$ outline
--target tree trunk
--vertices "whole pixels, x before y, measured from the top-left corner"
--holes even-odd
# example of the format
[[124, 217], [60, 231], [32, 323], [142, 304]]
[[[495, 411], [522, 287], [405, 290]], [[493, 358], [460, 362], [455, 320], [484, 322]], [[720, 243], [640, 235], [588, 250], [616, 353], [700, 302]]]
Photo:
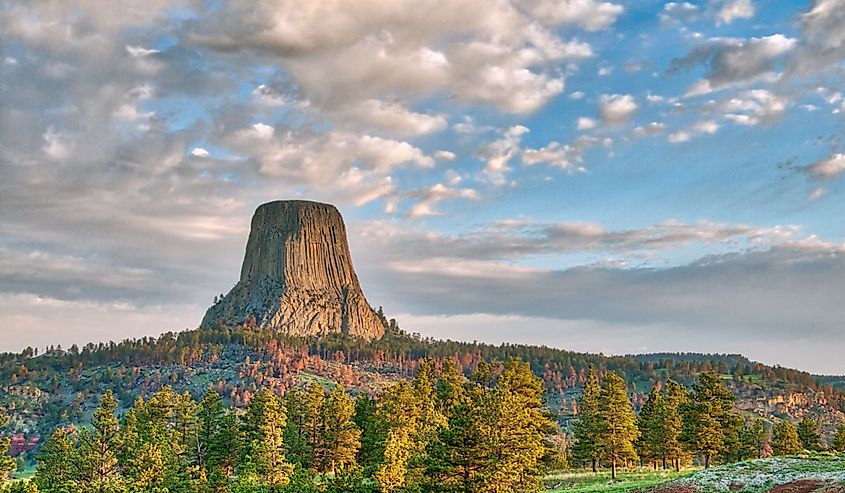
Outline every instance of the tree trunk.
[[680, 458], [678, 457], [677, 456], [674, 460], [676, 473], [677, 472], [680, 472]]
[[596, 459], [594, 457], [592, 460], [592, 471], [593, 473], [597, 473]]
[[710, 459], [710, 455], [709, 454], [705, 454], [704, 459], [705, 457], [705, 469], [709, 468]]
[[662, 459], [662, 467], [664, 470], [667, 469], [667, 461], [665, 456], [663, 456]]
[[616, 459], [612, 457], [611, 462], [612, 480], [615, 480], [616, 478]]

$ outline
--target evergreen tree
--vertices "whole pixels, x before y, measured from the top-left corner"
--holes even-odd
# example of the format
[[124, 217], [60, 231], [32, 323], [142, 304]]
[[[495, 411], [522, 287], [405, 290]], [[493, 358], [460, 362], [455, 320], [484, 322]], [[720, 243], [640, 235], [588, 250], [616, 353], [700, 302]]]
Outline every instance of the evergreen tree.
[[717, 374], [712, 372], [705, 372], [699, 375], [699, 380], [693, 387], [689, 402], [682, 407], [684, 422], [681, 440], [686, 446], [690, 452], [703, 456], [705, 468], [709, 467], [712, 457], [726, 450], [726, 432], [729, 432], [734, 421], [732, 409], [734, 395], [723, 386]]
[[101, 398], [100, 406], [95, 410], [92, 420], [93, 430], [84, 430], [79, 434], [80, 446], [79, 458], [80, 482], [84, 491], [105, 492], [115, 491], [121, 488], [122, 480], [118, 467], [117, 453], [120, 447], [119, 434], [120, 428], [118, 420], [115, 414], [118, 403], [111, 392], [107, 391]]
[[404, 487], [408, 482], [409, 460], [425, 448], [415, 439], [419, 421], [419, 409], [416, 404], [416, 394], [412, 386], [405, 381], [401, 381], [384, 392], [378, 401], [377, 406], [376, 419], [382, 422], [379, 426], [386, 430], [385, 440], [379, 448], [381, 458], [379, 467], [374, 477], [384, 493]]
[[631, 406], [624, 380], [616, 372], [611, 372], [603, 379], [599, 400], [598, 446], [602, 457], [611, 463], [611, 477], [615, 480], [617, 466], [631, 460], [635, 460], [637, 456], [633, 445], [639, 434], [636, 423], [636, 416]]
[[820, 445], [821, 437], [818, 424], [815, 420], [811, 419], [809, 416], [805, 416], [799, 423], [797, 427], [797, 433], [802, 447], [807, 450], [820, 450], [821, 446]]
[[659, 382], [654, 385], [650, 391], [646, 401], [642, 406], [637, 417], [637, 426], [640, 431], [640, 435], [634, 444], [638, 455], [641, 460], [652, 462], [656, 470], [658, 458], [663, 457], [662, 450], [663, 427], [662, 418], [660, 411], [664, 406], [661, 399], [662, 395], [661, 391], [662, 387]]
[[76, 484], [77, 474], [76, 468], [79, 461], [74, 442], [64, 429], [59, 428], [50, 436], [41, 448], [37, 457], [38, 465], [34, 481], [42, 491], [52, 491], [73, 490]]
[[472, 382], [462, 393], [462, 398], [452, 404], [448, 412], [447, 425], [439, 428], [437, 436], [426, 448], [426, 464], [423, 487], [425, 492], [464, 493], [482, 491], [482, 485], [493, 460], [489, 443], [489, 426], [486, 426], [488, 416], [483, 415], [489, 407], [482, 402], [489, 397], [489, 392]]
[[316, 454], [319, 460], [317, 469], [322, 472], [334, 473], [337, 469], [346, 470], [355, 464], [356, 455], [360, 447], [360, 441], [361, 433], [354, 421], [355, 405], [353, 400], [347, 395], [342, 386], [336, 385], [325, 401], [321, 411], [323, 424], [320, 442], [321, 453]]
[[665, 470], [667, 458], [671, 460], [676, 470], [680, 471], [680, 466], [685, 454], [683, 444], [680, 439], [683, 429], [682, 406], [688, 402], [688, 396], [685, 387], [670, 379], [666, 383], [657, 411], [659, 426], [658, 441], [659, 445], [658, 449]]
[[845, 452], [845, 424], [840, 424], [835, 435], [831, 444], [833, 449], [839, 452]]
[[572, 453], [576, 460], [591, 463], [593, 472], [596, 472], [597, 461], [600, 455], [599, 444], [599, 403], [600, 385], [594, 368], [590, 365], [581, 396], [578, 402], [578, 418], [573, 425], [574, 442]]
[[802, 450], [797, 431], [794, 425], [788, 421], [781, 421], [774, 426], [772, 434], [772, 449], [773, 455], [778, 456], [795, 454], [801, 452]]
[[280, 399], [268, 389], [264, 388], [255, 395], [247, 407], [244, 417], [245, 433], [246, 439], [250, 440], [248, 447], [250, 454], [246, 456], [243, 463], [244, 470], [248, 471], [253, 468], [259, 479], [273, 491], [288, 483], [294, 467], [286, 460], [283, 436], [286, 423], [285, 409]]
[[376, 401], [366, 394], [361, 392], [356, 399], [354, 422], [362, 432], [360, 440], [361, 445], [357, 455], [357, 462], [364, 470], [364, 475], [371, 475], [383, 459], [383, 445], [387, 438], [387, 426], [385, 421], [376, 418]]
[[491, 396], [492, 408], [488, 414], [493, 418], [490, 449], [492, 454], [492, 480], [495, 486], [491, 491], [518, 491], [539, 489], [542, 463], [542, 459], [548, 450], [544, 437], [553, 433], [553, 423], [549, 416], [542, 408], [543, 389], [541, 380], [534, 375], [529, 365], [517, 358], [508, 361], [502, 374], [497, 380]]
[[[9, 475], [15, 471], [16, 467], [16, 463], [9, 453], [9, 448], [10, 440], [7, 438], [0, 438], [0, 486], [8, 479]], [[0, 429], [9, 422], [9, 418], [5, 414], [1, 408], [0, 411]]]
[[762, 458], [765, 448], [769, 441], [769, 434], [764, 422], [761, 418], [746, 421], [743, 431], [742, 442], [743, 451], [742, 458], [747, 459], [751, 458], [756, 459]]

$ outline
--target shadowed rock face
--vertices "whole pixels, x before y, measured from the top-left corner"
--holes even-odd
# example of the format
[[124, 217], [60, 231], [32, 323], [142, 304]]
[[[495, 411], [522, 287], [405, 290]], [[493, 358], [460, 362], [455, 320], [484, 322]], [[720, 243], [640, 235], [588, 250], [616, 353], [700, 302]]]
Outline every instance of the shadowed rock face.
[[260, 206], [254, 214], [239, 282], [220, 302], [209, 308], [202, 322], [202, 327], [249, 322], [254, 315], [257, 326], [283, 330], [292, 335], [321, 335], [340, 332], [369, 339], [382, 337], [385, 328], [365, 299], [352, 265], [343, 220], [338, 210], [332, 205], [306, 201], [275, 201]]

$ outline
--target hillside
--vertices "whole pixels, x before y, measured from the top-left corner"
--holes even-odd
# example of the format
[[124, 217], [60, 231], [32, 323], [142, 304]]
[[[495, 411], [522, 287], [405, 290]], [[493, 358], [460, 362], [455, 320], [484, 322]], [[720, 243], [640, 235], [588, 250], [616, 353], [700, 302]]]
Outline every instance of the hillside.
[[424, 339], [403, 331], [390, 319], [386, 336], [374, 342], [339, 335], [321, 338], [302, 338], [242, 326], [233, 328], [222, 327], [164, 334], [160, 337], [67, 348], [49, 348], [41, 352], [30, 348], [19, 354], [0, 354], [0, 405], [12, 418], [5, 432], [14, 436], [13, 449], [31, 463], [33, 449], [57, 426], [87, 424], [99, 397], [105, 390], [112, 390], [125, 410], [140, 396], [147, 396], [165, 386], [198, 398], [209, 386], [217, 390], [228, 403], [238, 408], [262, 387], [279, 391], [312, 383], [341, 382], [351, 393], [377, 394], [390, 383], [412, 377], [422, 358], [454, 359], [462, 371], [469, 373], [483, 360], [504, 360], [516, 356], [528, 362], [535, 374], [542, 378], [547, 405], [557, 416], [565, 430], [577, 411], [576, 401], [588, 366], [593, 365], [602, 373], [615, 370], [626, 379], [634, 407], [640, 406], [653, 383], [670, 378], [688, 386], [703, 370], [721, 373], [725, 385], [735, 393], [739, 410], [772, 419], [797, 419], [807, 414], [821, 420], [823, 433], [830, 435], [836, 423], [845, 417], [845, 396], [809, 373], [751, 362], [741, 356], [676, 354], [610, 357], [537, 346], [507, 344], [496, 346], [486, 344]]

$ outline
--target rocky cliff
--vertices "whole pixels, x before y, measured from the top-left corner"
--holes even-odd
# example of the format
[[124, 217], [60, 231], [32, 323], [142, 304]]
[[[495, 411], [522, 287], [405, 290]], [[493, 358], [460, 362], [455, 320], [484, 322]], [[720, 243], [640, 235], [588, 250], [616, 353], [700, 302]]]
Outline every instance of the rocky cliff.
[[239, 281], [229, 293], [207, 311], [200, 326], [208, 327], [224, 324], [254, 323], [260, 327], [279, 329], [291, 335], [322, 335], [339, 332], [370, 339], [382, 337], [385, 327], [365, 299], [353, 268], [343, 220], [338, 210], [332, 205], [306, 201], [276, 201], [259, 206], [254, 215]]

